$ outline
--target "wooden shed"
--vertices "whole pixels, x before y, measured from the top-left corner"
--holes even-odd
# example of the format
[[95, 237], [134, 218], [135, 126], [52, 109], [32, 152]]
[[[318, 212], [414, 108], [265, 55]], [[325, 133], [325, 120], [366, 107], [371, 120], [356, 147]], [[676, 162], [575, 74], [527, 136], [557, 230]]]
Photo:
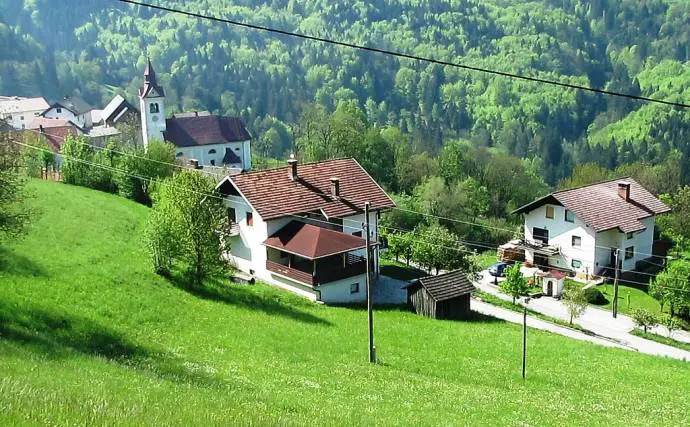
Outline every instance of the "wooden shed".
[[470, 296], [474, 288], [466, 272], [460, 270], [437, 276], [430, 276], [419, 279], [407, 286], [409, 307], [418, 314], [437, 319], [466, 319], [470, 314]]

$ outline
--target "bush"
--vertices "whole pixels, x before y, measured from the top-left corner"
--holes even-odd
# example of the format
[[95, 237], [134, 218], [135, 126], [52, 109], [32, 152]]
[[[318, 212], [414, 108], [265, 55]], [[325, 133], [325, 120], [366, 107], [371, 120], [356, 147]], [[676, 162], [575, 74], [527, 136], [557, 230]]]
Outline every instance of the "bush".
[[598, 305], [605, 305], [609, 302], [605, 295], [596, 287], [592, 287], [585, 290], [585, 296], [589, 304]]

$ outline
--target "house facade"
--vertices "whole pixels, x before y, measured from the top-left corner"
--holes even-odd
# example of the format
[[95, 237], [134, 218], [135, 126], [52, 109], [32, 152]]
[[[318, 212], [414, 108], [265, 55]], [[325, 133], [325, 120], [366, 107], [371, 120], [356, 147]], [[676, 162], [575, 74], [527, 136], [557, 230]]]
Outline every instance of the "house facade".
[[525, 251], [525, 260], [541, 268], [552, 268], [571, 271], [581, 277], [605, 274], [614, 268], [617, 252], [621, 271], [637, 270], [639, 264], [652, 257], [656, 216], [669, 211], [668, 207], [631, 178], [625, 178], [553, 193], [522, 207], [514, 212], [524, 214], [524, 239], [521, 246]]
[[54, 103], [40, 115], [49, 119], [54, 119], [68, 121], [73, 123], [82, 129], [90, 129], [93, 125], [92, 116], [91, 112], [95, 109], [80, 97], [66, 97], [60, 101]]
[[[389, 197], [354, 159], [339, 159], [299, 165], [296, 160], [290, 160], [288, 167], [240, 174], [226, 177], [217, 187], [226, 202], [229, 226], [225, 239], [229, 248], [227, 259], [238, 269], [259, 279], [314, 300], [334, 304], [366, 301], [366, 265], [364, 201], [370, 201], [370, 242], [378, 242], [378, 219], [381, 211], [396, 206]], [[375, 274], [379, 271], [378, 248], [375, 244], [371, 251], [372, 257], [371, 272]]]
[[20, 130], [28, 128], [30, 124], [46, 110], [49, 106], [48, 102], [42, 97], [35, 98], [11, 97], [0, 96], [0, 119], [5, 121], [15, 129]]
[[150, 140], [158, 139], [175, 144], [177, 158], [184, 163], [194, 160], [203, 166], [222, 166], [243, 171], [251, 170], [251, 137], [240, 118], [214, 115], [208, 112], [178, 113], [167, 119], [165, 112], [165, 90], [158, 82], [155, 71], [149, 60], [144, 73], [144, 83], [139, 91], [143, 142], [146, 148]]

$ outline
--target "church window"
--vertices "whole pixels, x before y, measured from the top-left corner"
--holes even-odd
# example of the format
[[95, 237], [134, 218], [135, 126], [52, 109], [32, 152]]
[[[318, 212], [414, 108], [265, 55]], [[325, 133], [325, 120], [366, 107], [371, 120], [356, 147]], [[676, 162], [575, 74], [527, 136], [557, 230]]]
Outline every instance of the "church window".
[[179, 152], [176, 154], [176, 158], [177, 156], [178, 158], [183, 156], [184, 155], [183, 152]]
[[209, 150], [209, 154], [215, 154], [218, 152], [214, 149], [210, 149], [212, 150]]
[[150, 113], [159, 113], [159, 107], [158, 103], [151, 103], [150, 106]]

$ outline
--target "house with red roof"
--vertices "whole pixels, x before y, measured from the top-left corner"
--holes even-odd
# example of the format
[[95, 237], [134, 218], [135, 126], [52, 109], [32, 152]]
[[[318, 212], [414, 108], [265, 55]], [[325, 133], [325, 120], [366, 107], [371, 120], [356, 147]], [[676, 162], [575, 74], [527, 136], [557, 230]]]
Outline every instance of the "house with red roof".
[[[391, 198], [354, 159], [340, 159], [302, 164], [291, 158], [287, 167], [242, 173], [225, 177], [216, 187], [226, 201], [229, 227], [226, 236], [229, 251], [227, 256], [231, 264], [240, 270], [259, 279], [315, 300], [327, 303], [348, 303], [366, 301], [365, 202], [370, 202], [370, 238], [372, 243], [378, 242], [378, 219], [381, 212], [395, 206]], [[377, 274], [379, 270], [378, 247], [374, 244], [372, 251], [372, 273]]]
[[176, 114], [167, 119], [165, 113], [165, 90], [159, 83], [151, 62], [149, 60], [144, 72], [144, 82], [139, 91], [143, 142], [146, 148], [150, 140], [157, 139], [172, 143], [176, 148], [176, 157], [186, 163], [194, 159], [199, 165], [210, 166], [223, 166], [240, 171], [251, 170], [251, 138], [242, 120], [236, 117], [227, 117], [215, 115], [206, 111]]
[[552, 268], [572, 272], [581, 276], [603, 275], [609, 273], [614, 268], [617, 257], [621, 271], [636, 270], [652, 258], [656, 219], [657, 215], [669, 212], [670, 208], [630, 177], [607, 181], [552, 193], [520, 208], [513, 213], [524, 214], [524, 238], [520, 247], [525, 250], [526, 261], [544, 269]]
[[76, 136], [85, 135], [84, 130], [69, 120], [59, 119], [53, 119], [42, 117], [36, 117], [30, 124], [27, 129], [32, 134], [36, 135], [45, 140], [48, 144], [56, 153], [60, 153], [61, 149], [64, 144], [66, 138], [71, 135]]

